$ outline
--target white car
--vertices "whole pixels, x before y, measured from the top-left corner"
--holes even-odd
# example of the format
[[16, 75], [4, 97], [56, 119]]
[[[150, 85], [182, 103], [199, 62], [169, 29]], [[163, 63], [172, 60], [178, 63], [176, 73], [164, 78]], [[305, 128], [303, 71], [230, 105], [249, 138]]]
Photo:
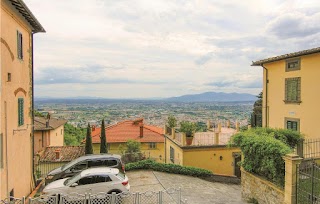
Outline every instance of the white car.
[[73, 176], [73, 177], [57, 180], [49, 184], [43, 189], [42, 193], [46, 195], [68, 194], [73, 193], [83, 194], [88, 193], [94, 194], [102, 192], [108, 193], [117, 192], [115, 193], [127, 192], [131, 189], [128, 181], [128, 177], [115, 168], [101, 167], [93, 168], [87, 169]]

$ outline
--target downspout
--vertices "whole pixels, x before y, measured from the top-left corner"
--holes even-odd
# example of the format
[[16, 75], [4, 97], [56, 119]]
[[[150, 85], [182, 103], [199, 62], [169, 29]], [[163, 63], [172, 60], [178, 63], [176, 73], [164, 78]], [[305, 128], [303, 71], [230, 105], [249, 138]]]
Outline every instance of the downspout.
[[31, 135], [32, 139], [32, 173], [33, 183], [36, 184], [36, 180], [34, 172], [35, 172], [35, 168], [34, 167], [35, 163], [34, 158], [34, 125], [34, 53], [33, 44], [34, 46], [33, 37], [34, 33], [32, 31], [31, 36], [31, 52], [32, 56], [31, 69], [32, 75], [31, 73], [32, 81], [32, 119], [31, 123], [32, 131]]
[[265, 105], [265, 127], [268, 127], [269, 123], [269, 119], [268, 115], [269, 117], [268, 106], [268, 82], [269, 84], [268, 75], [268, 69], [261, 64], [261, 65], [266, 72], [266, 75], [265, 88], [266, 86], [265, 91], [265, 102], [266, 100]]

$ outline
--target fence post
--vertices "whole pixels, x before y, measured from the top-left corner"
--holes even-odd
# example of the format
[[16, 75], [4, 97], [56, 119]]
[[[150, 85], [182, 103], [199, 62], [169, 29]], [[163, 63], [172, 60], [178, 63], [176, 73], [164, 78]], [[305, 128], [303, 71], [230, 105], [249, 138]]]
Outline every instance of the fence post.
[[116, 193], [114, 192], [112, 192], [111, 197], [111, 204], [116, 204]]
[[297, 144], [297, 153], [302, 159], [304, 157], [303, 153], [304, 139], [301, 139]]
[[302, 159], [298, 155], [294, 154], [288, 154], [283, 157], [283, 158], [285, 162], [285, 186], [284, 191], [285, 189], [284, 196], [284, 203], [287, 204], [296, 204], [296, 195], [297, 191], [296, 187], [297, 183], [297, 175], [296, 177], [297, 171], [297, 165], [301, 163]]
[[160, 204], [164, 203], [162, 201], [162, 195], [163, 197], [162, 192], [160, 189], [158, 196], [159, 194], [159, 201], [158, 199], [159, 203]]
[[181, 204], [181, 198], [182, 200], [181, 191], [181, 187], [179, 187], [178, 192], [178, 204]]

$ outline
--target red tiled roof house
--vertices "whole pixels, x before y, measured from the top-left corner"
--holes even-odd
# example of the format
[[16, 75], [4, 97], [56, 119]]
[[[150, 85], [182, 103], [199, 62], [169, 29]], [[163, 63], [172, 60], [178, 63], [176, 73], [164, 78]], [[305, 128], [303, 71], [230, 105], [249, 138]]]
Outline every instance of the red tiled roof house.
[[[144, 123], [143, 119], [137, 119], [135, 120], [126, 120], [110, 126], [105, 128], [109, 154], [110, 153], [121, 154], [121, 148], [126, 148], [126, 142], [129, 140], [135, 140], [141, 142], [141, 151], [147, 158], [151, 158], [157, 161], [162, 162], [164, 158], [164, 140], [163, 129], [158, 127], [145, 124]], [[93, 126], [91, 133], [94, 153], [98, 154], [100, 151], [100, 141], [101, 129]]]

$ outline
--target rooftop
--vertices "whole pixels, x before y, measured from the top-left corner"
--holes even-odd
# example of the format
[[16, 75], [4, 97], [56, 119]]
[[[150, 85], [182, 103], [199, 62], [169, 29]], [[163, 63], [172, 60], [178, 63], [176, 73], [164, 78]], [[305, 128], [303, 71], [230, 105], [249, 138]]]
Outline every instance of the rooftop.
[[[128, 139], [135, 140], [141, 142], [164, 142], [163, 129], [158, 127], [144, 124], [144, 123], [143, 119], [139, 118], [141, 119], [132, 120], [128, 120], [117, 123], [117, 124], [106, 127], [105, 131], [106, 131], [107, 142], [110, 143], [122, 143], [127, 142]], [[101, 128], [93, 128], [91, 135], [92, 135], [92, 143], [100, 143]], [[140, 137], [140, 126], [144, 127], [143, 128], [143, 135], [144, 136]]]
[[[46, 148], [44, 152], [40, 157], [40, 162], [68, 162], [78, 158], [84, 155], [85, 154], [85, 150], [84, 146], [53, 146], [49, 147], [46, 147]], [[56, 152], [59, 151], [60, 153], [60, 159], [57, 160], [56, 157]]]
[[318, 48], [307, 49], [309, 50], [304, 50], [287, 54], [282, 55], [268, 58], [252, 62], [252, 66], [260, 66], [266, 63], [268, 63], [273, 62], [290, 58], [297, 57], [305, 55], [307, 55], [311, 54], [318, 53], [320, 52], [320, 47], [316, 47]]
[[14, 8], [26, 19], [32, 28], [32, 30], [34, 33], [41, 32], [45, 32], [45, 30], [36, 18], [29, 9], [25, 3], [21, 0], [6, 0], [11, 3]]
[[52, 130], [57, 128], [67, 123], [67, 120], [61, 119], [52, 118], [48, 119], [44, 117], [35, 117], [34, 120], [34, 129], [35, 131], [48, 130]]

